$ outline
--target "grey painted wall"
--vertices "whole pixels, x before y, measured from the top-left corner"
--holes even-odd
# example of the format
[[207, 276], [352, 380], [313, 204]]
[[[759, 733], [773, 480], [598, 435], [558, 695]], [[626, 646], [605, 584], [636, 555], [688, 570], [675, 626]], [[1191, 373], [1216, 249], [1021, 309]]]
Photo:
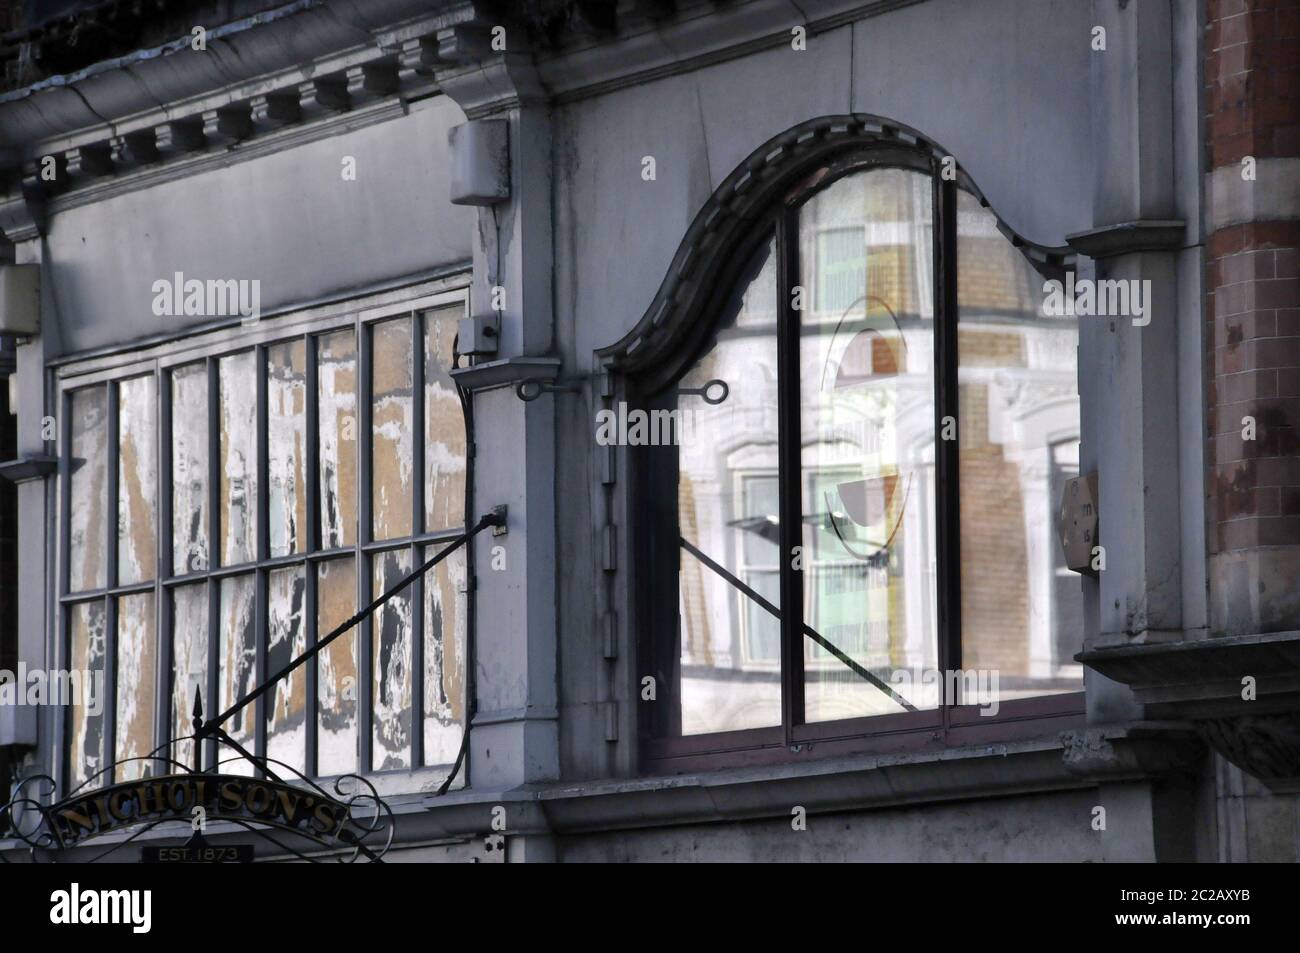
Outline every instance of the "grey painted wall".
[[[418, 104], [407, 116], [244, 162], [234, 152], [227, 166], [63, 211], [51, 217], [46, 257], [47, 307], [53, 306], [63, 330], [66, 353], [121, 344], [140, 338], [178, 333], [209, 318], [157, 317], [152, 313], [152, 283], [181, 271], [187, 278], [260, 279], [262, 311], [470, 259], [474, 210], [450, 205], [446, 132], [464, 117], [453, 101], [439, 97]], [[356, 158], [356, 181], [342, 180], [344, 155]]]

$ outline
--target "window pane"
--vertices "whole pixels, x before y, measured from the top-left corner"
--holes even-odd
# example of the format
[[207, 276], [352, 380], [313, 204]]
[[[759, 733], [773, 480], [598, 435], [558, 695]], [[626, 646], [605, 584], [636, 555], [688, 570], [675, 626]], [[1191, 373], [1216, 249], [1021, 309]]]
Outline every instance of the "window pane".
[[1067, 569], [1054, 526], [1064, 482], [1078, 473], [1079, 405], [1077, 390], [1077, 317], [1044, 317], [1042, 309], [1044, 279], [997, 230], [995, 217], [968, 193], [958, 193], [959, 333], [959, 448], [961, 493], [962, 612], [963, 668], [997, 674], [1000, 699], [1082, 690], [1082, 671], [1071, 657], [1082, 648], [1081, 579]]
[[[371, 628], [373, 721], [372, 762], [375, 771], [410, 767], [412, 715], [411, 708], [412, 592], [409, 586], [384, 603], [372, 616]], [[378, 597], [412, 570], [410, 552], [405, 549], [375, 555], [373, 562], [373, 596]]]
[[[447, 765], [454, 761], [460, 747], [465, 709], [466, 583], [465, 550], [462, 546], [424, 576], [423, 637], [423, 664], [424, 722], [423, 731], [424, 761], [426, 765]], [[441, 547], [426, 548], [422, 558], [431, 559]]]
[[[358, 766], [358, 690], [356, 652], [357, 636], [354, 628], [319, 652], [317, 674], [319, 719], [317, 764], [318, 774], [324, 776], [354, 772]], [[349, 557], [322, 562], [318, 567], [317, 610], [318, 639], [322, 639], [356, 612], [357, 579], [354, 558]]]
[[[255, 687], [256, 669], [255, 606], [255, 588], [253, 575], [223, 578], [220, 583], [219, 711], [224, 711]], [[233, 715], [223, 726], [234, 741], [252, 753], [255, 749], [255, 702]], [[217, 748], [220, 771], [230, 774], [252, 774], [252, 765], [231, 747], [219, 744]]]
[[[782, 722], [779, 660], [770, 650], [773, 616], [723, 575], [679, 545], [678, 534], [735, 579], [761, 591], [779, 609], [779, 595], [759, 581], [762, 573], [777, 567], [778, 510], [773, 493], [752, 492], [757, 477], [777, 472], [777, 432], [776, 257], [773, 243], [764, 244], [750, 262], [706, 352], [656, 404], [656, 410], [680, 410], [679, 447], [648, 447], [649, 482], [672, 502], [651, 520], [660, 558], [677, 569], [677, 578], [664, 588], [677, 587], [679, 605], [673, 607], [679, 639], [672, 655], [658, 662], [661, 684], [672, 684], [671, 672], [679, 671], [680, 708], [660, 731], [686, 735], [778, 725]], [[723, 381], [728, 389], [726, 398], [717, 404], [706, 403], [701, 394], [683, 394], [682, 389], [702, 389], [712, 381]], [[714, 384], [710, 397], [722, 391]]]
[[123, 585], [154, 578], [156, 566], [157, 438], [156, 431], [156, 378], [151, 375], [122, 381], [119, 385], [118, 525], [118, 582]]
[[257, 442], [257, 396], [255, 355], [251, 351], [219, 359], [219, 375], [221, 427], [220, 444], [221, 479], [220, 494], [221, 560], [223, 565], [233, 565], [257, 558], [256, 504], [258, 487], [256, 450]]
[[[305, 580], [301, 566], [271, 571], [268, 575], [268, 647], [266, 672], [270, 674], [278, 671], [306, 650], [306, 634], [304, 608]], [[306, 667], [301, 667], [276, 683], [268, 702], [267, 731], [267, 756], [303, 772], [306, 767]]]
[[208, 563], [208, 520], [209, 453], [208, 378], [206, 364], [198, 363], [177, 368], [171, 372], [172, 403], [171, 412], [173, 528], [173, 573], [180, 574], [206, 570]]
[[[937, 665], [933, 491], [934, 418], [931, 179], [903, 169], [877, 169], [841, 178], [810, 199], [799, 212], [799, 248], [805, 299], [800, 318], [800, 373], [802, 536], [805, 624], [919, 708], [935, 706], [938, 696], [923, 673]], [[898, 712], [904, 709], [887, 694], [808, 637], [805, 641], [805, 719], [811, 722]]]
[[319, 412], [319, 462], [321, 545], [326, 549], [352, 545], [356, 540], [357, 516], [357, 360], [354, 331], [347, 329], [323, 336], [317, 339]]
[[[204, 717], [212, 717], [216, 712], [207, 691], [208, 653], [208, 609], [207, 584], [201, 583], [174, 588], [172, 592], [172, 645], [173, 661], [172, 704], [172, 739], [180, 739], [193, 734], [193, 712], [196, 696], [203, 695]], [[194, 744], [192, 740], [177, 740], [171, 757], [187, 766], [194, 766]], [[172, 769], [179, 770], [179, 766], [173, 764]]]
[[306, 344], [300, 339], [269, 346], [267, 352], [268, 479], [270, 555], [276, 557], [303, 551], [305, 546], [306, 520], [305, 464], [306, 444]]
[[102, 588], [105, 584], [105, 529], [107, 497], [106, 471], [107, 443], [107, 400], [105, 387], [94, 387], [73, 392], [71, 400], [69, 555], [69, 589], [73, 592]]
[[453, 366], [453, 345], [459, 319], [465, 315], [463, 305], [457, 305], [428, 312], [425, 316], [424, 345], [424, 491], [425, 529], [432, 532], [464, 525], [464, 510], [466, 463], [466, 445], [463, 413], [457, 391], [447, 371]]
[[372, 505], [373, 538], [379, 540], [408, 536], [412, 531], [412, 419], [413, 407], [412, 346], [410, 320], [402, 318], [378, 323], [372, 326], [373, 377], [372, 382], [372, 438], [373, 442]]
[[[104, 754], [104, 724], [103, 707], [105, 698], [106, 616], [104, 603], [98, 599], [92, 602], [81, 603], [68, 607], [71, 654], [71, 670], [82, 673], [83, 685], [88, 677], [93, 692], [83, 692], [69, 707], [69, 737], [70, 741], [69, 792], [94, 776], [105, 767]], [[90, 787], [100, 787], [106, 782], [101, 774]]]
[[144, 757], [154, 750], [155, 680], [155, 597], [153, 591], [120, 597], [117, 603], [116, 713], [115, 738], [116, 782], [132, 780], [157, 769], [156, 763], [148, 761], [125, 760]]

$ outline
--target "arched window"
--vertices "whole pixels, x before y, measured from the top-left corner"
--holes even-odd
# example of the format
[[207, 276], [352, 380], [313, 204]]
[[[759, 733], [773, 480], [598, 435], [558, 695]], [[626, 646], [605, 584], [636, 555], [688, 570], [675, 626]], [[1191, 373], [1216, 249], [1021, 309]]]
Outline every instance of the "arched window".
[[732, 233], [729, 249], [694, 267], [693, 282], [717, 286], [657, 344], [659, 360], [631, 362], [625, 394], [651, 417], [673, 415], [675, 440], [630, 448], [640, 572], [649, 577], [636, 608], [642, 667], [656, 679], [655, 701], [641, 706], [649, 758], [680, 766], [708, 752], [733, 750], [784, 756], [815, 743], [831, 750], [865, 736], [884, 736], [892, 747], [958, 743], [995, 724], [1080, 711], [1081, 586], [1065, 566], [1053, 518], [1064, 481], [1078, 472], [1077, 319], [1043, 316], [1044, 280], [1064, 271], [1061, 256], [1016, 247], [962, 173], [953, 179], [934, 150], [895, 143], [848, 144], [799, 167]]

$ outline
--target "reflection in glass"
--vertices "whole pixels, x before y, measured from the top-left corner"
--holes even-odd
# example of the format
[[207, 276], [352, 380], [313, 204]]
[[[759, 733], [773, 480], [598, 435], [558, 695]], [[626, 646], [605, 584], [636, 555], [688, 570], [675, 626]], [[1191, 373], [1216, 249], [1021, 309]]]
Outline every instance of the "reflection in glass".
[[306, 494], [305, 471], [306, 437], [306, 346], [302, 339], [272, 345], [267, 348], [267, 453], [269, 544], [271, 558], [303, 551], [306, 540]]
[[[72, 671], [88, 673], [93, 693], [83, 691], [69, 706], [69, 793], [104, 769], [105, 725], [103, 708], [107, 687], [104, 680], [106, 652], [106, 615], [104, 603], [98, 599], [94, 601], [76, 604], [68, 607]], [[100, 787], [106, 783], [105, 776], [99, 775], [89, 787]]]
[[172, 403], [172, 440], [173, 572], [179, 575], [206, 570], [208, 563], [208, 532], [207, 521], [209, 474], [209, 453], [208, 378], [206, 364], [198, 363], [175, 368], [171, 373]]
[[[375, 770], [410, 767], [412, 717], [411, 712], [412, 590], [409, 586], [384, 603], [371, 617], [372, 710], [373, 715], [372, 763]], [[373, 593], [377, 596], [393, 586], [412, 570], [409, 550], [403, 549], [375, 555], [373, 565]]]
[[[466, 569], [465, 550], [461, 547], [424, 576], [423, 637], [423, 690], [424, 718], [423, 733], [424, 761], [426, 765], [446, 765], [454, 761], [461, 743], [465, 708], [466, 644]], [[432, 558], [441, 548], [433, 545], [425, 550], [423, 558]]]
[[[358, 767], [358, 695], [356, 643], [356, 628], [327, 645], [317, 656], [318, 732], [317, 770], [319, 775], [327, 776], [356, 771]], [[356, 612], [356, 595], [357, 581], [354, 558], [348, 557], [321, 562], [318, 567], [317, 608], [317, 638], [322, 639]]]
[[[650, 447], [651, 480], [673, 480], [677, 510], [658, 522], [671, 527], [674, 517], [682, 538], [780, 608], [780, 596], [776, 582], [778, 514], [775, 494], [769, 491], [778, 463], [777, 430], [776, 260], [774, 244], [768, 242], [754, 256], [708, 350], [662, 400], [664, 410], [680, 410], [679, 448]], [[678, 561], [679, 611], [680, 724], [668, 728], [683, 735], [780, 725], [779, 621], [695, 555], [683, 548]], [[707, 404], [700, 395], [680, 394], [681, 389], [702, 388], [712, 380], [724, 380], [730, 391], [720, 404]], [[678, 550], [676, 538], [663, 540], [665, 551]]]
[[[193, 713], [196, 696], [202, 695], [205, 716], [210, 717], [216, 713], [207, 692], [208, 650], [208, 603], [206, 582], [173, 588], [172, 593], [172, 647], [173, 663], [171, 737], [179, 740], [193, 734]], [[176, 740], [172, 757], [186, 766], [194, 767], [194, 741]]]
[[126, 759], [144, 758], [154, 750], [155, 626], [155, 597], [153, 591], [119, 597], [117, 604], [117, 636], [115, 676], [117, 685], [115, 735], [116, 782], [132, 780], [156, 770], [156, 764], [150, 761]]
[[156, 424], [156, 385], [154, 375], [149, 375], [122, 381], [119, 385], [119, 435], [117, 533], [118, 557], [118, 583], [125, 585], [154, 578], [156, 566], [157, 439]]
[[412, 345], [410, 319], [401, 318], [376, 323], [371, 328], [373, 365], [372, 388], [372, 513], [373, 539], [380, 540], [408, 536], [412, 531], [412, 422], [413, 406]]
[[[252, 575], [223, 578], [220, 583], [219, 710], [224, 711], [255, 687], [256, 674], [255, 595], [254, 579]], [[255, 745], [255, 704], [250, 704], [232, 716], [224, 725], [226, 731], [236, 743], [253, 753]], [[220, 745], [218, 751], [221, 772], [231, 774], [252, 774], [252, 765], [228, 746]]]
[[223, 565], [233, 565], [257, 558], [257, 402], [256, 367], [254, 351], [220, 358], [218, 364], [220, 399], [220, 462], [221, 466], [220, 495], [221, 560]]
[[459, 319], [464, 316], [464, 306], [458, 304], [426, 313], [424, 335], [424, 488], [425, 530], [429, 532], [460, 527], [464, 522], [466, 459], [465, 425], [458, 393], [447, 371], [453, 366], [453, 347]]
[[[887, 684], [900, 668], [911, 677], [892, 679], [900, 694], [920, 709], [938, 704], [933, 680], [921, 681], [937, 660], [934, 581], [933, 453], [934, 421], [931, 182], [928, 176], [907, 170], [886, 168], [850, 174], [817, 193], [799, 211], [799, 248], [805, 295], [800, 321], [800, 377], [802, 529], [805, 623]], [[820, 646], [805, 639], [805, 720], [812, 722], [899, 712], [903, 707]]]
[[317, 341], [319, 463], [321, 546], [327, 550], [355, 543], [357, 523], [357, 359], [354, 331], [347, 329], [321, 336]]
[[[301, 566], [270, 571], [268, 575], [268, 640], [266, 672], [275, 673], [306, 651], [305, 602], [305, 582]], [[267, 755], [300, 771], [306, 771], [306, 667], [301, 667], [277, 682], [269, 697], [267, 713]]]
[[74, 592], [102, 588], [105, 584], [105, 542], [107, 493], [106, 472], [107, 442], [107, 400], [105, 387], [92, 387], [73, 392], [71, 396], [71, 432], [69, 546], [69, 591]]
[[959, 449], [961, 493], [962, 668], [999, 673], [1000, 699], [1082, 690], [1082, 671], [1072, 656], [1082, 648], [1082, 592], [1079, 577], [1067, 569], [1053, 523], [1065, 481], [1078, 474], [1079, 407], [1076, 364], [1077, 318], [1042, 315], [1043, 278], [997, 229], [996, 217], [968, 193], [959, 192], [958, 213], [959, 308]]

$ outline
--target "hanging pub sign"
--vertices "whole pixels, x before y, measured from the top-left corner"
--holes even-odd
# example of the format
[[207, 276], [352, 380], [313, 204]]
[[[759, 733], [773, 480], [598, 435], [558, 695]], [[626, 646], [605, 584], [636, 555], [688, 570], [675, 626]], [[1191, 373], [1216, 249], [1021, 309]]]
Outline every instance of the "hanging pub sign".
[[285, 783], [242, 776], [214, 774], [177, 774], [123, 783], [70, 798], [47, 809], [53, 832], [62, 847], [72, 846], [84, 838], [152, 820], [175, 819], [191, 823], [199, 816], [207, 822], [220, 819], [269, 825], [322, 840], [336, 839], [349, 814], [348, 806], [329, 797]]
[[[202, 834], [212, 823], [225, 822], [263, 837], [273, 854], [291, 854], [310, 861], [319, 851], [351, 853], [338, 859], [355, 860], [362, 856], [377, 862], [387, 850], [392, 838], [392, 812], [366, 779], [348, 774], [335, 780], [336, 797], [305, 777], [292, 785], [276, 778], [197, 772], [148, 777], [81, 792], [48, 806], [32, 784], [53, 792], [55, 784], [48, 776], [38, 775], [19, 783], [12, 801], [0, 807], [0, 821], [32, 848], [34, 859], [53, 859], [51, 852], [77, 848], [99, 837], [132, 828], [180, 828], [193, 836], [183, 844], [144, 844], [140, 860], [147, 862], [245, 862], [251, 858], [251, 844], [230, 845], [203, 840]], [[116, 842], [103, 856], [136, 839], [132, 836]], [[287, 839], [276, 832], [296, 835]]]

